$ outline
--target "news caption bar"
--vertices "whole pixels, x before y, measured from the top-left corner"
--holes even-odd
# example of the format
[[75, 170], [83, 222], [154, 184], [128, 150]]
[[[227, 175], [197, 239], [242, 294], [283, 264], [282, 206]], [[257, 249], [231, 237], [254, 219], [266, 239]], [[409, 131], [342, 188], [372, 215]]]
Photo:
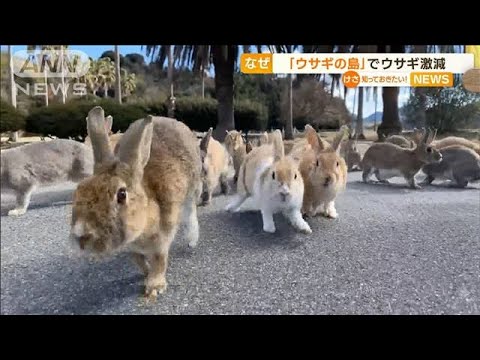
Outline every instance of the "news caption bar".
[[367, 86], [408, 86], [412, 87], [443, 86], [453, 86], [453, 80], [454, 74], [462, 74], [474, 67], [474, 54], [413, 53], [409, 54], [394, 53], [384, 54], [362, 53], [353, 54], [339, 53], [308, 54], [296, 53], [283, 54], [261, 53], [252, 54], [246, 53], [241, 55], [241, 62], [240, 66], [241, 72], [248, 74], [342, 74], [342, 80], [346, 87]]

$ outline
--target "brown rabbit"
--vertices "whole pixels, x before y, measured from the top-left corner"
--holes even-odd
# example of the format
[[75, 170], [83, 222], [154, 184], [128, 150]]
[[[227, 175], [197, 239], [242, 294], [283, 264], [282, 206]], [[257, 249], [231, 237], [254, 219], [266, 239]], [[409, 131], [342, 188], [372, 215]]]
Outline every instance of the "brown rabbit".
[[422, 188], [415, 182], [415, 176], [423, 166], [429, 163], [441, 161], [442, 155], [431, 144], [436, 134], [427, 129], [415, 148], [411, 149], [404, 148], [390, 143], [374, 143], [367, 151], [364, 156], [362, 161], [363, 177], [363, 182], [369, 182], [370, 176], [374, 173], [380, 182], [388, 183], [388, 179], [392, 177], [399, 176], [403, 176], [411, 188], [418, 189]]
[[190, 246], [194, 247], [197, 243], [199, 235], [196, 202], [201, 192], [201, 159], [195, 136], [186, 125], [174, 119], [150, 116], [133, 122], [119, 141], [115, 153], [112, 152], [104, 125], [104, 110], [97, 105], [88, 113], [87, 128], [92, 144], [95, 164], [93, 176], [81, 182], [74, 193], [71, 227], [71, 239], [83, 250], [95, 253], [105, 254], [117, 250], [124, 249], [134, 253], [134, 258], [146, 275], [145, 286], [145, 295], [151, 297], [165, 291], [167, 286], [166, 273], [169, 249], [177, 231], [183, 212], [187, 225], [187, 236]]
[[386, 143], [391, 143], [399, 146], [403, 148], [414, 148], [415, 146], [415, 142], [411, 140], [409, 140], [404, 137], [400, 135], [394, 135], [390, 136], [383, 141]]
[[339, 192], [345, 189], [347, 178], [347, 167], [345, 161], [340, 155], [340, 145], [342, 140], [345, 135], [346, 127], [342, 127], [335, 138], [332, 145], [328, 145], [320, 139], [315, 130], [309, 125], [305, 126], [306, 139], [310, 147], [306, 149], [302, 155], [300, 166], [300, 170], [305, 183], [305, 187], [302, 212], [310, 217], [319, 214], [335, 219], [338, 215], [334, 202]]
[[244, 141], [242, 137], [242, 131], [231, 130], [233, 131], [228, 131], [224, 141], [225, 146], [228, 152], [232, 158], [235, 172], [234, 179], [234, 183], [236, 183], [238, 178], [239, 171], [243, 161], [246, 155], [246, 147]]
[[341, 156], [345, 159], [347, 166], [349, 172], [354, 170], [354, 168], [361, 170], [361, 155], [357, 149], [357, 138], [353, 139], [349, 139], [346, 141], [342, 141], [340, 151]]
[[440, 140], [434, 141], [432, 144], [435, 148], [439, 150], [448, 147], [456, 145], [461, 146], [463, 146], [471, 149], [480, 155], [480, 145], [475, 143], [475, 142], [469, 140], [461, 137], [457, 137], [451, 136]]
[[219, 183], [223, 194], [228, 194], [229, 188], [227, 179], [229, 168], [229, 154], [223, 145], [212, 137], [213, 128], [210, 129], [200, 143], [200, 148], [202, 163], [202, 181], [203, 185], [202, 200], [202, 205], [206, 205], [210, 203], [214, 191], [217, 187]]

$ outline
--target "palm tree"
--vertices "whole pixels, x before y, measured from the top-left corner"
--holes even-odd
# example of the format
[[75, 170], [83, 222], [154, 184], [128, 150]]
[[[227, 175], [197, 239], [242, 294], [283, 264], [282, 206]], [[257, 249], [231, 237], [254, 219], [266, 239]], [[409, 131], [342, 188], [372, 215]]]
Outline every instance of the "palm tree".
[[136, 88], [136, 77], [134, 73], [128, 73], [126, 69], [121, 69], [122, 73], [121, 79], [122, 85], [122, 90], [125, 95], [125, 96], [129, 96]]
[[115, 74], [116, 82], [115, 93], [115, 97], [118, 103], [121, 104], [122, 102], [122, 94], [121, 89], [122, 91], [121, 82], [120, 61], [120, 55], [118, 47], [118, 45], [114, 45], [115, 55]]
[[115, 82], [116, 78], [115, 73], [115, 64], [110, 58], [106, 57], [107, 58], [102, 58], [98, 60], [98, 77], [101, 87], [104, 92], [103, 97], [108, 97], [108, 91], [112, 86]]
[[168, 116], [173, 118], [174, 117], [175, 107], [175, 100], [173, 86], [173, 71], [174, 66], [173, 49], [171, 45], [168, 45], [168, 69], [167, 74], [170, 91], [169, 103], [168, 108]]
[[13, 57], [11, 47], [11, 45], [8, 45], [9, 72], [10, 82], [10, 98], [12, 106], [17, 107], [16, 95], [17, 91], [16, 90], [16, 86], [14, 76]]
[[[216, 97], [218, 102], [217, 113], [218, 119], [217, 126], [212, 135], [218, 140], [223, 141], [227, 130], [231, 130], [235, 128], [233, 103], [234, 91], [234, 85], [233, 76], [235, 69], [235, 64], [238, 58], [239, 50], [239, 46], [229, 45], [174, 45], [173, 48], [173, 54], [174, 62], [181, 66], [191, 66], [192, 70], [196, 72], [206, 68], [209, 62], [213, 63], [215, 70], [215, 83]], [[156, 56], [157, 62], [162, 66], [167, 59], [168, 53], [168, 46], [162, 45], [146, 45], [146, 50], [147, 56]], [[287, 46], [283, 45], [277, 45], [273, 46], [267, 46], [271, 52], [287, 52]], [[250, 45], [242, 45], [243, 52], [249, 52], [251, 47]], [[257, 52], [261, 52], [263, 45], [256, 45]], [[296, 46], [291, 47], [292, 51]]]
[[364, 87], [359, 87], [358, 90], [358, 106], [356, 124], [355, 130], [355, 134], [356, 138], [361, 139], [365, 139], [365, 137], [363, 133], [363, 115], [364, 93]]
[[[383, 111], [382, 122], [377, 129], [377, 133], [380, 138], [383, 134], [386, 138], [391, 134], [396, 134], [401, 132], [402, 126], [400, 121], [398, 103], [399, 87], [383, 87], [382, 91], [383, 107]], [[378, 52], [383, 53], [389, 52], [392, 53], [405, 53], [405, 45], [391, 45], [387, 47], [386, 45], [378, 45]]]

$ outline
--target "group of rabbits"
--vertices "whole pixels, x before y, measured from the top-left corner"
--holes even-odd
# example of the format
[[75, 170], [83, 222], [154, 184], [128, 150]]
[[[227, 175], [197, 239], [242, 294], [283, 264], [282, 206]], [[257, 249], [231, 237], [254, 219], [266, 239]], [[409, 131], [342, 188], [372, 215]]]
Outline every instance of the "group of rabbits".
[[418, 189], [422, 188], [416, 182], [415, 177], [421, 170], [426, 176], [422, 184], [429, 185], [436, 179], [451, 181], [451, 185], [455, 187], [466, 187], [468, 183], [480, 180], [480, 145], [472, 141], [459, 137], [450, 136], [440, 140], [435, 140], [436, 131], [415, 129], [412, 141], [400, 135], [391, 136], [378, 143], [374, 144], [368, 148], [361, 162], [361, 166], [363, 173], [363, 181], [367, 183], [373, 173], [379, 182], [388, 183], [388, 179], [396, 176], [403, 177], [411, 188]]
[[124, 134], [111, 134], [112, 118], [106, 115], [101, 107], [97, 106], [90, 110], [86, 119], [88, 136], [85, 143], [59, 139], [27, 145], [1, 152], [1, 172], [2, 188], [11, 188], [17, 193], [17, 207], [8, 215], [20, 215], [26, 211], [30, 195], [35, 187], [66, 180], [79, 182], [73, 196], [70, 237], [73, 244], [90, 253], [99, 254], [123, 250], [129, 251], [145, 275], [145, 296], [153, 299], [167, 288], [166, 273], [170, 246], [182, 221], [186, 224], [186, 236], [190, 247], [195, 247], [199, 238], [197, 205], [208, 205], [217, 186], [225, 195], [230, 192], [228, 178], [229, 167], [233, 162], [236, 191], [226, 207], [227, 211], [237, 212], [247, 198], [252, 198], [262, 216], [264, 232], [276, 232], [273, 214], [282, 212], [295, 229], [306, 234], [313, 232], [305, 219], [320, 214], [330, 218], [336, 218], [335, 198], [346, 187], [347, 173], [356, 166], [362, 169], [365, 182], [374, 173], [381, 182], [395, 175], [404, 176], [412, 187], [417, 187], [413, 176], [421, 169], [427, 174], [427, 181], [447, 175], [460, 185], [480, 178], [480, 159], [476, 145], [467, 141], [462, 144], [454, 141], [448, 145], [433, 141], [435, 135], [427, 130], [420, 135], [411, 148], [394, 144], [392, 139], [372, 145], [361, 160], [354, 141], [343, 141], [347, 131], [346, 126], [340, 129], [332, 143], [323, 140], [312, 127], [307, 125], [303, 136], [291, 141], [284, 141], [279, 130], [263, 134], [256, 146], [244, 141], [241, 132], [228, 131], [223, 145], [212, 137], [212, 128], [199, 142], [193, 131], [181, 122], [170, 118], [149, 116], [133, 122]]

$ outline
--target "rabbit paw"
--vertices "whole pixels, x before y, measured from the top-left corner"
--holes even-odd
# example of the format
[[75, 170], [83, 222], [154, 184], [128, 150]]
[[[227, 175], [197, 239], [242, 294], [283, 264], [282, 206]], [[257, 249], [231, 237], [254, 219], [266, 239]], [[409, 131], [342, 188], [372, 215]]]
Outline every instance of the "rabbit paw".
[[307, 234], [311, 234], [313, 232], [308, 224], [309, 223], [304, 222], [304, 224], [299, 224], [298, 229], [301, 233]]
[[332, 202], [330, 205], [326, 206], [324, 214], [325, 216], [330, 218], [335, 219], [338, 217], [338, 214]]
[[20, 208], [22, 209], [13, 209], [8, 212], [8, 216], [20, 216], [26, 213], [26, 209]]
[[263, 229], [266, 232], [271, 233], [275, 233], [276, 229], [274, 224], [264, 224]]
[[166, 291], [167, 287], [167, 283], [165, 277], [160, 277], [162, 278], [152, 279], [147, 279], [145, 287], [145, 297], [149, 300], [155, 300], [159, 294], [163, 294]]

